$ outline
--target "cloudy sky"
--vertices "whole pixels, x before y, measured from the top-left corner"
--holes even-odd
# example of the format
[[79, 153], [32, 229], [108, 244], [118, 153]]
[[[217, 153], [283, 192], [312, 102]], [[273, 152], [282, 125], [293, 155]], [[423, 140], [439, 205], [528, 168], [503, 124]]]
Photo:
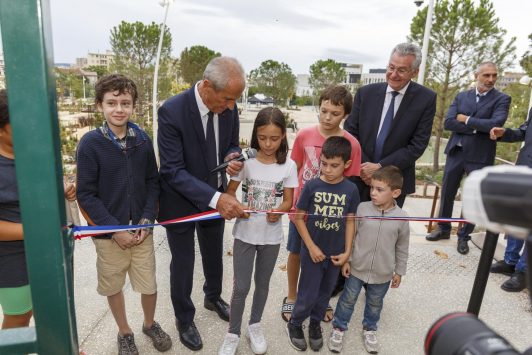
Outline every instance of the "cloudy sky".
[[[170, 7], [167, 22], [172, 35], [172, 56], [179, 56], [183, 48], [195, 45], [204, 45], [225, 55], [237, 57], [248, 72], [259, 66], [262, 61], [269, 59], [287, 63], [296, 74], [307, 73], [310, 65], [317, 60], [331, 58], [338, 61], [364, 64], [364, 73], [373, 68], [384, 68], [391, 50], [395, 44], [405, 41], [410, 31], [410, 24], [418, 9], [412, 0], [276, 0], [260, 1], [238, 0], [177, 0]], [[164, 9], [158, 4], [158, 0], [51, 0], [55, 62], [75, 63], [75, 58], [86, 56], [87, 51], [104, 53], [106, 49], [110, 49], [109, 40], [110, 29], [123, 21], [131, 22], [160, 23], [164, 16]], [[527, 37], [532, 31], [530, 16], [532, 12], [532, 0], [492, 0], [501, 26], [508, 31], [508, 38], [516, 36], [517, 53], [518, 59], [526, 51], [530, 43]], [[518, 63], [514, 69], [521, 71]]]

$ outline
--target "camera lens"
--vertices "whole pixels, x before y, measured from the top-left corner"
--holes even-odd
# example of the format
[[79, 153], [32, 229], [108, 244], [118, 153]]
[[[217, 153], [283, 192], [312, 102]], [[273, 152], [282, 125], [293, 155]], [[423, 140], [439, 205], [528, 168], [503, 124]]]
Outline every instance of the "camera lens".
[[454, 313], [445, 316], [439, 320], [431, 327], [425, 340], [425, 355], [468, 355], [472, 354], [487, 355], [520, 355], [506, 340], [489, 328], [475, 316], [469, 313]]

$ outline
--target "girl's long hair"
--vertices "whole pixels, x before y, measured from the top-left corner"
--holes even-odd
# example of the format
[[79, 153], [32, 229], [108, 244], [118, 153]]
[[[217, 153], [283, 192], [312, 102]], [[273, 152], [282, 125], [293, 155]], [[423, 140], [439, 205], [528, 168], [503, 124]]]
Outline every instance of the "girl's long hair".
[[268, 107], [261, 110], [258, 114], [255, 120], [250, 146], [255, 149], [259, 151], [260, 147], [258, 140], [257, 133], [258, 128], [264, 126], [271, 124], [278, 126], [281, 130], [284, 137], [281, 141], [281, 143], [275, 154], [276, 156], [277, 164], [283, 164], [286, 162], [286, 158], [288, 154], [288, 143], [286, 135], [287, 130], [285, 116], [279, 108]]

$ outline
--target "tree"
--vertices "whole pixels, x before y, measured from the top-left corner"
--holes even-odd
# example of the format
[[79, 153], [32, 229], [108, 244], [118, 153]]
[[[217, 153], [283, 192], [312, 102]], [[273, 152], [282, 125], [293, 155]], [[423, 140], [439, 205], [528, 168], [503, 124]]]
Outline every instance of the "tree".
[[173, 81], [172, 84], [171, 94], [173, 95], [177, 95], [189, 89], [190, 89], [191, 85], [187, 83], [178, 83], [177, 81]]
[[83, 86], [82, 75], [76, 74], [71, 70], [64, 72], [59, 68], [55, 68], [56, 84], [56, 88], [60, 90], [58, 90], [59, 97], [64, 101], [65, 96], [70, 96], [72, 93], [73, 99], [82, 98], [83, 96]]
[[[528, 76], [532, 77], [532, 54], [531, 50], [529, 50], [523, 54], [520, 64], [522, 67], [526, 72]], [[532, 43], [532, 34], [530, 34], [528, 38]], [[530, 48], [532, 49], [532, 44], [531, 42]]]
[[204, 46], [192, 46], [190, 49], [186, 48], [182, 51], [180, 59], [180, 70], [183, 80], [187, 83], [191, 85], [198, 81], [202, 80], [203, 74], [208, 63], [216, 57], [220, 57], [222, 55]]
[[[134, 80], [137, 86], [138, 94], [137, 108], [140, 116], [143, 116], [145, 102], [147, 98], [146, 89], [153, 86], [153, 79], [154, 67], [157, 54], [159, 40], [161, 33], [160, 26], [153, 22], [147, 26], [141, 22], [129, 23], [123, 21], [120, 25], [111, 29], [110, 43], [115, 56], [111, 64], [111, 71], [121, 73]], [[161, 62], [169, 58], [171, 50], [171, 37], [170, 30], [167, 26], [165, 29], [161, 52]], [[166, 75], [166, 71], [160, 70], [158, 75], [163, 79]]]
[[263, 62], [262, 62], [259, 68], [252, 70], [250, 74], [250, 81], [256, 82], [260, 92], [273, 98], [274, 103], [278, 100], [284, 98], [288, 99], [290, 95], [290, 92], [295, 90], [297, 83], [297, 77], [293, 74], [291, 69], [287, 64], [278, 62], [273, 60], [268, 60]]
[[96, 65], [92, 65], [94, 66], [89, 66], [83, 69], [86, 71], [90, 71], [98, 73], [97, 74], [98, 79], [108, 74], [109, 74], [109, 72], [106, 66]]
[[[466, 88], [473, 79], [473, 75], [478, 63], [489, 60], [497, 64], [500, 74], [515, 60], [515, 36], [505, 46], [503, 38], [507, 31], [498, 26], [498, 20], [490, 0], [480, 0], [479, 6], [475, 6], [475, 0], [436, 0], [434, 7], [434, 17], [431, 32], [426, 74], [425, 85], [438, 94], [437, 108], [434, 123], [434, 128], [436, 135], [436, 142], [434, 150], [434, 173], [438, 172], [440, 140], [444, 129], [444, 120], [448, 109], [456, 93]], [[422, 45], [423, 41], [428, 6], [416, 13], [411, 25], [411, 33], [408, 40]]]
[[337, 62], [331, 58], [326, 60], [319, 60], [310, 66], [310, 74], [308, 82], [313, 91], [313, 97], [318, 98], [325, 89], [333, 85], [344, 83], [346, 79], [346, 72], [341, 63]]

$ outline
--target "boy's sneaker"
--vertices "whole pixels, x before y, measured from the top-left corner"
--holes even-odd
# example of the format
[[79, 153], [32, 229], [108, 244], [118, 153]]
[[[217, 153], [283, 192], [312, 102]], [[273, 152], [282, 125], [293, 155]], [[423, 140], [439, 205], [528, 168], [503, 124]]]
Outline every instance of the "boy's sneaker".
[[250, 340], [252, 350], [254, 354], [265, 354], [267, 350], [267, 344], [261, 328], [261, 323], [254, 323], [256, 324], [246, 325], [246, 335]]
[[323, 346], [323, 342], [322, 331], [320, 324], [321, 323], [314, 322], [310, 322], [309, 327], [309, 342], [311, 349], [315, 351], [319, 351]]
[[142, 328], [143, 333], [150, 337], [152, 339], [154, 347], [159, 351], [162, 352], [166, 351], [171, 348], [172, 344], [172, 340], [167, 333], [163, 331], [159, 324], [155, 320], [151, 327], [145, 327], [143, 323]]
[[287, 327], [286, 329], [290, 344], [297, 350], [302, 351], [306, 351], [307, 347], [307, 343], [304, 334], [302, 325], [301, 327], [295, 325], [290, 322], [287, 323]]
[[240, 338], [237, 334], [228, 333], [225, 338], [222, 347], [218, 353], [218, 355], [235, 355], [240, 342]]
[[133, 332], [123, 335], [122, 335], [118, 333], [117, 339], [118, 345], [118, 355], [139, 355], [136, 345], [135, 346], [134, 336]]
[[378, 352], [378, 348], [379, 346], [376, 334], [377, 333], [376, 331], [368, 330], [363, 329], [362, 335], [363, 335], [364, 342], [364, 346], [367, 352], [371, 353], [372, 354], [377, 354]]
[[331, 333], [328, 345], [329, 349], [334, 353], [340, 353], [342, 349], [343, 345], [343, 341], [344, 331], [341, 330], [335, 327], [333, 327]]

